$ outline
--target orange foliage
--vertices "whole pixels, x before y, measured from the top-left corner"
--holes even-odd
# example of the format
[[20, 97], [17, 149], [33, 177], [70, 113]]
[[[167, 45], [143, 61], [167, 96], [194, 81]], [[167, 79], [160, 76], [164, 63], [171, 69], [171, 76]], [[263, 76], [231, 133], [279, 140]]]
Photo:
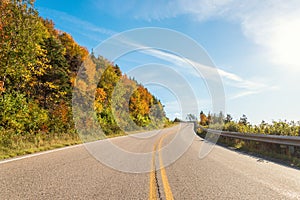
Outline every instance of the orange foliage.
[[147, 115], [150, 113], [150, 109], [153, 104], [153, 97], [148, 91], [148, 90], [141, 86], [138, 86], [137, 91], [136, 89], [130, 99], [130, 110], [133, 115], [135, 115], [139, 114], [143, 116]]
[[200, 114], [200, 124], [203, 126], [207, 125], [208, 120], [206, 116], [202, 111]]
[[4, 86], [4, 82], [2, 81], [0, 81], [0, 92], [4, 92], [5, 90]]
[[96, 90], [95, 97], [96, 101], [103, 102], [104, 102], [106, 98], [106, 94], [103, 88], [97, 88]]
[[63, 101], [61, 101], [55, 108], [53, 112], [53, 115], [59, 118], [59, 120], [60, 118], [62, 122], [66, 124], [67, 122], [68, 124], [68, 118], [69, 108], [67, 104]]

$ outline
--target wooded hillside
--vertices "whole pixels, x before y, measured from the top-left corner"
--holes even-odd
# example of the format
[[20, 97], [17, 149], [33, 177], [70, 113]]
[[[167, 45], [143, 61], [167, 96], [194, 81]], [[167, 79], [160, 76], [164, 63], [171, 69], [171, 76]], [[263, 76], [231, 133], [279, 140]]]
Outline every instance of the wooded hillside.
[[[55, 29], [52, 21], [40, 17], [34, 6], [34, 0], [1, 0], [0, 5], [0, 115], [0, 158], [21, 154], [68, 144], [81, 142], [74, 127], [71, 104], [72, 100], [72, 90], [76, 80], [77, 72], [84, 62], [92, 62], [95, 66], [95, 70], [102, 70], [102, 75], [95, 91], [95, 101], [94, 106], [97, 117], [106, 135], [123, 133], [124, 129], [131, 131], [133, 126], [155, 128], [163, 126], [164, 122], [168, 122], [162, 104], [145, 87], [123, 74], [118, 66], [101, 57], [89, 56], [88, 50], [75, 42], [71, 35]], [[126, 121], [121, 108], [128, 105], [130, 114], [130, 120]], [[111, 102], [113, 92], [118, 89], [117, 95], [118, 101]], [[114, 87], [120, 82], [125, 83], [120, 87]], [[127, 94], [129, 101], [124, 101]], [[119, 115], [117, 122], [114, 115]]]

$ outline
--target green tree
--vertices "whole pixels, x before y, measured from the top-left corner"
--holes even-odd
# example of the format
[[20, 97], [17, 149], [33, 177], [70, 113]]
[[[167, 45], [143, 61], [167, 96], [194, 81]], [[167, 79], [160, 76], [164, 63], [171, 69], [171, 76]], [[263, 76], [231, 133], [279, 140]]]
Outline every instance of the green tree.
[[44, 108], [51, 107], [51, 105], [59, 103], [62, 99], [71, 98], [71, 87], [67, 62], [64, 56], [65, 52], [65, 48], [61, 44], [59, 40], [52, 36], [45, 39], [43, 46], [47, 53], [46, 54], [48, 63], [51, 67], [43, 74], [37, 77], [37, 84], [35, 86], [36, 95], [41, 102], [41, 104]]
[[229, 114], [227, 114], [225, 119], [224, 120], [225, 125], [226, 124], [231, 122], [233, 119], [231, 115]]
[[246, 125], [248, 124], [248, 120], [247, 116], [243, 114], [241, 118], [240, 116], [239, 124], [247, 126]]
[[32, 133], [36, 133], [42, 130], [42, 126], [48, 122], [48, 118], [47, 111], [43, 109], [39, 108], [39, 107], [34, 101], [26, 99], [25, 95], [21, 94], [18, 92], [13, 92], [11, 93], [7, 93], [0, 97], [0, 127], [1, 127], [7, 130], [13, 130], [15, 134], [26, 135]]
[[8, 91], [16, 90], [30, 94], [31, 92], [31, 87], [36, 84], [35, 77], [44, 74], [50, 66], [44, 63], [47, 63], [46, 52], [42, 49], [41, 45], [45, 36], [47, 37], [47, 32], [40, 19], [37, 12], [33, 7], [33, 1], [19, 0], [13, 0], [9, 1], [1, 1], [0, 6], [0, 57], [0, 81], [4, 82]]

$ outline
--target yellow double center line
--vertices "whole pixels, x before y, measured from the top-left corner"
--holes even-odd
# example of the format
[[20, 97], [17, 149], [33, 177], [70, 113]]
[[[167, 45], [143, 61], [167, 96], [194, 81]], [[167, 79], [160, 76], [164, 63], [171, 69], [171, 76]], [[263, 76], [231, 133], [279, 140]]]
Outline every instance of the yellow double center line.
[[159, 153], [159, 160], [161, 177], [162, 179], [165, 196], [167, 200], [174, 200], [170, 185], [169, 184], [165, 168], [164, 167], [162, 156], [160, 151], [164, 138], [171, 134], [170, 133], [162, 135], [159, 140], [157, 140], [153, 147], [152, 161], [151, 164], [150, 180], [150, 184], [149, 199], [152, 200], [156, 200], [157, 198], [157, 194], [158, 190], [156, 180], [156, 165], [155, 167], [156, 154], [157, 150]]

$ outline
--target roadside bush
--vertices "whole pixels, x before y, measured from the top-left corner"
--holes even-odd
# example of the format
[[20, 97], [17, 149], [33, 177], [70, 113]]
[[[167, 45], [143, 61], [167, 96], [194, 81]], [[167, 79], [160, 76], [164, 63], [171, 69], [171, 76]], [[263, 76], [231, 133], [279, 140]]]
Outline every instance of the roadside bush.
[[0, 126], [5, 130], [14, 130], [16, 134], [20, 134], [23, 135], [32, 133], [37, 132], [41, 130], [43, 125], [48, 123], [48, 115], [47, 111], [41, 108], [33, 101], [24, 97], [26, 96], [17, 92], [12, 93], [4, 94], [0, 97]]

